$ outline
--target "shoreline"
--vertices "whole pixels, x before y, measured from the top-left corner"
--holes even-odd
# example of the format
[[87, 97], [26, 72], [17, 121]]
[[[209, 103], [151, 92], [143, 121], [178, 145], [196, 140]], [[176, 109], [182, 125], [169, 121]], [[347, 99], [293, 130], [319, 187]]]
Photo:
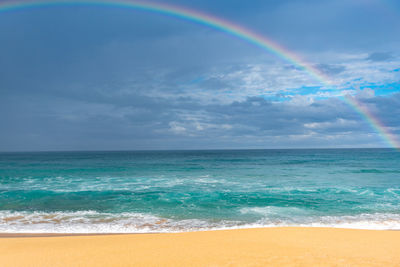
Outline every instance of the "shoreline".
[[154, 234], [152, 233], [0, 233], [0, 239], [5, 238], [30, 238], [51, 237], [60, 237], [79, 236], [98, 236], [119, 235], [126, 235], [147, 234]]
[[152, 235], [175, 234], [193, 233], [204, 232], [232, 231], [240, 230], [263, 229], [276, 229], [285, 228], [292, 229], [296, 228], [313, 229], [329, 229], [350, 230], [373, 231], [383, 232], [384, 231], [400, 231], [400, 229], [375, 229], [353, 228], [331, 227], [323, 227], [318, 226], [314, 227], [308, 226], [278, 226], [274, 227], [257, 227], [239, 228], [217, 229], [202, 230], [188, 231], [166, 232], [120, 232], [88, 233], [54, 233], [50, 232], [36, 233], [32, 233], [28, 232], [24, 233], [4, 233], [0, 232], [0, 238], [10, 238], [41, 237], [55, 237], [78, 236], [98, 236], [121, 235]]
[[392, 231], [396, 232], [400, 231], [400, 229], [375, 229], [353, 228], [336, 227], [306, 226], [275, 226], [271, 227], [250, 227], [238, 228], [216, 229], [200, 230], [188, 231], [166, 232], [119, 232], [89, 233], [54, 233], [50, 232], [36, 233], [28, 233], [30, 232], [22, 233], [8, 233], [0, 232], [0, 239], [5, 238], [17, 238], [54, 237], [85, 236], [102, 236], [125, 235], [153, 235], [176, 234], [194, 233], [205, 232], [232, 231], [242, 230], [261, 229], [325, 229], [331, 229], [365, 231], [374, 231], [383, 232], [388, 231], [392, 232]]
[[0, 262], [5, 266], [116, 266], [280, 266], [400, 266], [400, 231], [305, 227], [278, 227], [274, 228], [259, 228], [172, 233], [148, 234], [52, 234], [44, 236], [29, 234], [24, 236], [20, 234], [3, 236], [0, 240]]

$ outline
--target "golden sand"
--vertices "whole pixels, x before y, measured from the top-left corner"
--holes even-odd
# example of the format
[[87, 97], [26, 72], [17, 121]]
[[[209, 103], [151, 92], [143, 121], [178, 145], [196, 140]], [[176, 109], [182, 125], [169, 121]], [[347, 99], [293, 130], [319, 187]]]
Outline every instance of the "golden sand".
[[265, 228], [261, 229], [253, 229], [195, 232], [170, 234], [95, 235], [81, 236], [36, 237], [0, 238], [0, 266], [7, 266], [400, 266], [400, 231], [383, 231], [322, 228]]

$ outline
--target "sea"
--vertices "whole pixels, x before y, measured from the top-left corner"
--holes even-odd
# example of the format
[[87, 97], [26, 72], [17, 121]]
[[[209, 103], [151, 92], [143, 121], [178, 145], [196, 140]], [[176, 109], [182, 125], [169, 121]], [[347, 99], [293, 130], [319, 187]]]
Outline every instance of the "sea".
[[389, 149], [310, 149], [160, 151], [56, 152], [30, 152], [0, 153], [0, 233], [130, 233], [175, 232], [246, 228], [295, 226], [400, 230], [400, 150]]

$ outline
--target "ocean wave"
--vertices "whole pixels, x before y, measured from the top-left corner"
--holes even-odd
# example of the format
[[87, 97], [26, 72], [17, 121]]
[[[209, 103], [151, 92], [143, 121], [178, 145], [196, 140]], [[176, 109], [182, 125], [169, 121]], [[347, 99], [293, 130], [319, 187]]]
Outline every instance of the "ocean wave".
[[66, 212], [22, 212], [0, 211], [0, 232], [9, 233], [103, 233], [140, 233], [163, 232], [172, 232], [189, 231], [197, 229], [206, 229], [211, 226], [205, 221], [199, 220], [174, 220], [160, 217], [149, 214], [135, 213], [102, 213], [90, 211]]
[[353, 171], [353, 173], [367, 173], [378, 174], [395, 173], [399, 173], [400, 171], [395, 169], [361, 169]]
[[[22, 212], [0, 211], [0, 232], [5, 233], [156, 233], [179, 232], [210, 230], [234, 229], [249, 228], [272, 227], [327, 227], [361, 229], [390, 230], [400, 230], [400, 214], [367, 214], [336, 216], [295, 216], [295, 214], [291, 217], [276, 219], [266, 216], [262, 219], [253, 222], [234, 220], [181, 219], [164, 218], [150, 214], [136, 213], [102, 213], [94, 211], [62, 212]], [[243, 214], [247, 214], [253, 212], [268, 214], [282, 212], [282, 208], [256, 208], [242, 209]], [[302, 209], [290, 208], [287, 214], [295, 212], [302, 213]]]
[[309, 214], [313, 212], [309, 209], [305, 209], [296, 207], [283, 207], [271, 206], [268, 206], [264, 207], [248, 207], [242, 208], [240, 209], [240, 213], [245, 215], [248, 214], [257, 214], [261, 215], [265, 217], [278, 216], [283, 217], [288, 216], [292, 217], [297, 216], [302, 216], [311, 215]]
[[14, 177], [12, 183], [0, 183], [0, 190], [6, 191], [19, 190], [22, 188], [29, 188], [29, 190], [60, 192], [102, 191], [107, 191], [124, 190], [134, 192], [154, 188], [162, 188], [167, 189], [179, 187], [184, 187], [193, 188], [211, 186], [231, 186], [240, 185], [240, 183], [222, 178], [218, 178], [207, 175], [180, 177], [171, 175], [167, 177], [161, 176], [157, 177], [115, 177], [109, 176], [84, 178], [78, 177], [61, 176], [47, 177]]

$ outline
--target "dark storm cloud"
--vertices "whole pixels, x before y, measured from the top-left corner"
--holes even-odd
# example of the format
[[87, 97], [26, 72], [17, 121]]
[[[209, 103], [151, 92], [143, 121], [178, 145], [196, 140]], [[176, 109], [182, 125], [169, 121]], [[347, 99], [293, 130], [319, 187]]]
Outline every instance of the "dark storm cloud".
[[[334, 49], [340, 51], [348, 51], [348, 49], [375, 49], [386, 45], [391, 47], [400, 41], [399, 27], [400, 20], [398, 14], [399, 10], [397, 1], [351, 1], [343, 0], [331, 1], [327, 0], [317, 1], [312, 0], [310, 1], [284, 1], [279, 5], [272, 9], [262, 9], [251, 18], [253, 25], [258, 25], [263, 32], [288, 47], [296, 50], [300, 49], [313, 52]], [[265, 25], [273, 25], [273, 27], [269, 27]], [[379, 17], [381, 19], [371, 19]]]
[[400, 134], [400, 93], [396, 93], [388, 97], [379, 97], [367, 98], [362, 100], [364, 104], [372, 110], [374, 115], [382, 122], [382, 124], [395, 130], [395, 133]]
[[[336, 99], [323, 100], [307, 105], [295, 105], [291, 103], [274, 103], [258, 97], [254, 97], [228, 104], [199, 104], [193, 99], [154, 99], [137, 95], [129, 98], [125, 101], [114, 99], [112, 101], [96, 98], [97, 104], [91, 98], [87, 100], [59, 100], [51, 98], [46, 99], [31, 97], [15, 99], [9, 98], [1, 105], [3, 114], [1, 123], [9, 126], [2, 133], [2, 140], [8, 141], [3, 147], [9, 146], [20, 149], [34, 147], [34, 142], [45, 143], [42, 148], [75, 149], [89, 149], [94, 145], [100, 149], [107, 149], [184, 148], [182, 141], [188, 142], [188, 148], [198, 148], [211, 145], [219, 140], [233, 147], [241, 147], [241, 140], [246, 139], [245, 143], [250, 146], [257, 144], [266, 146], [271, 145], [271, 137], [287, 137], [277, 145], [283, 146], [294, 136], [314, 136], [302, 141], [301, 146], [312, 146], [315, 138], [324, 139], [324, 136], [340, 136], [345, 135], [356, 144], [358, 136], [364, 133], [374, 133], [367, 124], [361, 120], [358, 114], [342, 102]], [[378, 106], [377, 115], [385, 120], [382, 120], [390, 126], [400, 125], [399, 112], [399, 94], [392, 97], [363, 99], [366, 104]], [[251, 143], [253, 139], [265, 140]], [[329, 140], [325, 140], [325, 145], [330, 146]], [[24, 113], [15, 111], [24, 109]], [[232, 140], [226, 143], [226, 139]]]

